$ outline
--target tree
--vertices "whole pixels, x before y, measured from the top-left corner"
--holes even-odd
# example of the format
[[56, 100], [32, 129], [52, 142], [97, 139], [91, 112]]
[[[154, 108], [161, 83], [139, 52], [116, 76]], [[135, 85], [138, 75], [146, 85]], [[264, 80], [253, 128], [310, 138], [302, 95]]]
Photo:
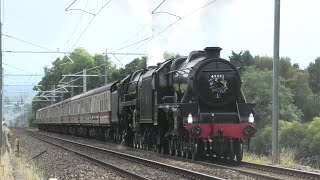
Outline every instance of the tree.
[[[258, 70], [253, 67], [248, 67], [244, 74], [242, 78], [244, 82], [242, 86], [245, 95], [248, 102], [253, 102], [256, 104], [255, 111], [256, 117], [256, 121], [259, 127], [262, 127], [269, 122], [271, 122], [272, 108], [272, 72], [267, 70]], [[303, 115], [301, 111], [297, 107], [297, 106], [293, 104], [293, 95], [291, 92], [291, 90], [284, 85], [284, 80], [285, 79], [281, 78], [279, 91], [280, 97], [280, 119], [291, 121], [300, 120], [301, 116]]]
[[[136, 58], [131, 62], [127, 64], [124, 68], [117, 69], [115, 65], [111, 63], [110, 59], [108, 57], [101, 54], [90, 55], [85, 49], [81, 48], [77, 48], [71, 53], [69, 57], [66, 56], [61, 59], [57, 58], [52, 64], [52, 68], [44, 67], [44, 76], [38, 85], [41, 85], [41, 90], [46, 91], [51, 90], [52, 85], [57, 85], [62, 78], [62, 75], [67, 74], [73, 74], [75, 73], [82, 74], [83, 69], [88, 69], [87, 74], [101, 75], [94, 77], [87, 77], [87, 90], [97, 88], [105, 85], [105, 65], [107, 65], [108, 82], [116, 81], [137, 70], [146, 68], [147, 57]], [[35, 111], [50, 104], [50, 101], [44, 102], [40, 102], [34, 101], [33, 104]], [[83, 86], [82, 78], [80, 78], [74, 82], [74, 85], [79, 86]], [[74, 88], [75, 94], [79, 94], [83, 92], [81, 88]], [[71, 95], [71, 93], [65, 93], [63, 99], [69, 98]], [[70, 81], [71, 78], [67, 79], [66, 77], [65, 81]], [[58, 98], [56, 102], [63, 100]], [[73, 63], [69, 62], [72, 58]], [[37, 90], [37, 88], [35, 87], [32, 89]], [[41, 92], [36, 95], [41, 95]]]
[[248, 66], [251, 66], [254, 62], [253, 56], [249, 53], [251, 52], [247, 50], [245, 51], [240, 51], [240, 53], [235, 53], [233, 50], [231, 56], [229, 56], [229, 58], [230, 62], [234, 64], [237, 67], [242, 67], [244, 68]]
[[[280, 147], [283, 148], [301, 148], [301, 142], [305, 141], [308, 135], [308, 124], [303, 124], [299, 122], [295, 121], [291, 122], [280, 120], [279, 123]], [[269, 155], [271, 154], [272, 142], [272, 127], [271, 123], [269, 123], [258, 132], [255, 137], [253, 137], [251, 145], [252, 145], [252, 149], [258, 154], [262, 154]]]
[[167, 51], [165, 51], [163, 55], [163, 57], [165, 60], [178, 58], [181, 56], [177, 53], [170, 53]]
[[[87, 69], [93, 67], [94, 65], [94, 60], [92, 56], [84, 49], [80, 48], [77, 48], [71, 53], [69, 57], [66, 56], [65, 55], [62, 59], [58, 58], [53, 62], [52, 63], [52, 68], [44, 67], [44, 76], [40, 82], [37, 84], [40, 85], [40, 89], [43, 91], [48, 91], [52, 89], [52, 85], [58, 85], [60, 80], [62, 79], [62, 75], [65, 74], [70, 74], [75, 73], [81, 71], [85, 68]], [[39, 102], [35, 101], [31, 104], [33, 104], [35, 110], [46, 106], [50, 103], [49, 101], [45, 102]], [[96, 81], [87, 81], [88, 83], [88, 87], [93, 87], [95, 82]], [[75, 88], [75, 94], [78, 94], [82, 92], [82, 89], [78, 88]], [[82, 86], [82, 81], [75, 81], [75, 85]], [[66, 93], [64, 95], [64, 99], [70, 97], [70, 94]], [[56, 101], [57, 102], [61, 101], [61, 98], [57, 98]], [[69, 58], [70, 57], [74, 63], [70, 62]], [[37, 93], [38, 96], [42, 94], [43, 93]], [[32, 89], [37, 90], [36, 86]]]
[[[291, 78], [297, 70], [297, 65], [295, 65], [295, 68], [291, 63], [291, 59], [287, 57], [281, 57], [279, 62], [280, 76], [286, 79]], [[269, 70], [273, 70], [273, 59], [272, 57], [264, 56], [255, 56], [253, 65], [258, 69], [264, 70], [265, 69]]]
[[320, 94], [320, 57], [318, 57], [313, 64], [313, 62], [312, 61], [309, 65], [308, 68], [309, 75], [310, 73], [309, 79], [310, 87], [315, 94]]
[[315, 117], [314, 120], [307, 124], [306, 123], [306, 128], [304, 128], [306, 133], [306, 137], [301, 141], [300, 142], [300, 147], [298, 148], [298, 152], [297, 154], [298, 158], [304, 161], [308, 161], [308, 164], [315, 165], [319, 168], [320, 160], [320, 117]]
[[103, 86], [104, 84], [105, 86], [105, 69], [107, 66], [107, 79], [109, 83], [109, 77], [111, 73], [109, 70], [113, 66], [108, 56], [105, 56], [101, 54], [96, 54], [93, 56], [94, 64], [95, 69], [90, 70], [90, 74], [100, 75], [97, 77], [88, 77], [87, 80], [88, 81], [90, 82], [87, 87], [88, 90]]
[[299, 148], [301, 143], [307, 135], [307, 130], [306, 132], [307, 126], [307, 125], [296, 121], [292, 122], [286, 122], [280, 121], [281, 132], [280, 135], [280, 144], [282, 147], [291, 148]]
[[306, 122], [310, 121], [316, 116], [320, 115], [319, 108], [320, 110], [320, 100], [319, 96], [313, 94], [312, 90], [309, 86], [309, 75], [307, 71], [296, 71], [292, 77], [287, 80], [286, 81], [286, 86], [290, 88], [292, 93], [294, 96], [293, 98], [295, 103], [299, 109], [301, 109], [304, 115], [302, 120]]
[[112, 80], [116, 80], [121, 79], [134, 72], [141, 69], [146, 69], [147, 67], [147, 57], [145, 56], [140, 57], [142, 58], [136, 58], [132, 61], [130, 63], [126, 64], [124, 68], [116, 69], [115, 68], [112, 70], [112, 74], [110, 75]]

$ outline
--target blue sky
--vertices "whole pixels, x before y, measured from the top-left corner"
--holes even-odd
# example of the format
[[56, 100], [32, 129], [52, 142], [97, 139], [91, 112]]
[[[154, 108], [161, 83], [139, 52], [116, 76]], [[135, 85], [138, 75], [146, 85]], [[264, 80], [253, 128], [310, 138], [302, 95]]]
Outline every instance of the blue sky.
[[[163, 0], [112, 0], [91, 23], [86, 31], [77, 43], [76, 42], [93, 16], [77, 11], [65, 11], [66, 7], [71, 4], [74, 0], [30, 0], [26, 1], [12, 0], [5, 0], [4, 4], [3, 33], [54, 50], [69, 51], [76, 47], [84, 47], [91, 53], [103, 53], [107, 49], [111, 51], [135, 42], [152, 35], [152, 27], [154, 35], [179, 18], [162, 13], [151, 16], [151, 11]], [[180, 21], [145, 45], [138, 48], [135, 52], [147, 53], [151, 60], [147, 63], [151, 65], [162, 60], [161, 53], [165, 50], [186, 55], [193, 50], [202, 49], [208, 46], [219, 46], [223, 48], [221, 57], [228, 58], [232, 50], [238, 52], [242, 50], [250, 50], [253, 55], [264, 55], [273, 56], [273, 17], [274, 0], [217, 0], [216, 2], [194, 13]], [[320, 55], [319, 49], [320, 35], [320, 2], [316, 0], [281, 0], [281, 18], [280, 55], [291, 57], [293, 63], [298, 63], [302, 67], [307, 67], [310, 62]], [[3, 53], [3, 62], [17, 69], [4, 65], [5, 74], [18, 74], [35, 73], [42, 74], [44, 66], [51, 66], [51, 62], [57, 58], [59, 54], [23, 54]], [[168, 0], [157, 10], [172, 13], [181, 17], [206, 4], [210, 0]], [[3, 35], [3, 50], [16, 50], [47, 51], [9, 38]], [[79, 8], [95, 13], [109, 0], [77, 0], [71, 8]], [[38, 82], [41, 77], [29, 77], [5, 76], [4, 85], [30, 85]], [[22, 93], [10, 93], [10, 91], [31, 91], [31, 86], [5, 86], [5, 95], [18, 95]], [[117, 52], [131, 52], [141, 44], [136, 45]], [[130, 62], [135, 56], [127, 56], [121, 60], [124, 64]], [[120, 65], [112, 56], [113, 63]], [[123, 56], [117, 56], [120, 60]]]

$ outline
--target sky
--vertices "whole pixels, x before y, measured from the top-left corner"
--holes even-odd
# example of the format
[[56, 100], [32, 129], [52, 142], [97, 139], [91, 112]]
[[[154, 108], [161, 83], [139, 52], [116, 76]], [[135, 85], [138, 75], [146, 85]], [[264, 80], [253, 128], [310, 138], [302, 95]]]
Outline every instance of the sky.
[[[208, 46], [218, 46], [222, 48], [221, 56], [227, 59], [232, 50], [238, 52], [248, 49], [252, 55], [273, 56], [273, 42], [274, 0], [268, 0], [167, 0], [157, 9], [155, 14], [150, 13], [164, 0], [112, 0], [106, 5], [109, 0], [77, 0], [69, 9], [81, 9], [96, 14], [102, 6], [107, 5], [92, 19], [93, 15], [77, 10], [64, 10], [75, 0], [30, 0], [26, 1], [12, 0], [2, 0], [2, 16], [3, 28], [2, 45], [3, 51], [52, 51], [69, 52], [78, 47], [82, 47], [88, 50], [91, 54], [109, 52], [121, 49], [115, 52], [125, 52], [146, 53], [149, 57], [148, 65], [153, 65], [162, 61], [162, 52], [167, 51], [187, 55], [194, 50], [201, 50]], [[281, 0], [280, 39], [280, 57], [290, 57], [293, 63], [298, 63], [301, 68], [305, 68], [319, 56], [320, 28], [320, 0]], [[51, 67], [51, 63], [58, 57], [62, 58], [63, 54], [53, 53], [48, 54], [34, 53], [15, 53], [3, 52], [5, 96], [31, 96], [32, 86], [40, 81], [44, 66]], [[121, 67], [117, 59], [126, 64], [138, 56], [123, 56], [117, 55], [116, 58], [110, 55], [112, 62]], [[153, 41], [145, 41], [126, 48], [121, 48], [154, 35]], [[41, 48], [16, 40], [19, 39], [46, 48]], [[27, 76], [13, 76], [18, 74]], [[208, 6], [200, 8], [211, 2]], [[170, 24], [173, 24], [164, 31]]]

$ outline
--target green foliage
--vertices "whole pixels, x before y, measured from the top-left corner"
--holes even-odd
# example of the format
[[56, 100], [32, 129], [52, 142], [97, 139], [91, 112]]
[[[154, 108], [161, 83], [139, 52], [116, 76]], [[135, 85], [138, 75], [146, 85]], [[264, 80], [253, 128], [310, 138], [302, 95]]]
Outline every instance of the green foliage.
[[320, 117], [316, 117], [313, 121], [308, 124], [307, 129], [306, 128], [307, 134], [306, 138], [302, 143], [302, 149], [306, 152], [310, 153], [316, 156], [320, 156]]
[[116, 69], [115, 67], [111, 70], [112, 72], [110, 76], [110, 81], [113, 81], [124, 78], [126, 76], [129, 74], [141, 69], [145, 69], [147, 66], [147, 57], [144, 56], [140, 58], [135, 58], [134, 60], [127, 64], [126, 64], [124, 68]]
[[[318, 110], [320, 106], [319, 96], [314, 94], [311, 89], [311, 85], [309, 82], [310, 79], [315, 79], [315, 73], [309, 75], [308, 70], [300, 70], [299, 65], [297, 64], [291, 64], [291, 59], [287, 57], [285, 58], [280, 58], [280, 67], [281, 85], [283, 85], [290, 90], [290, 92], [293, 96], [293, 103], [296, 107], [287, 108], [292, 110], [290, 111], [282, 111], [282, 115], [287, 116], [282, 118], [287, 120], [292, 115], [290, 115], [292, 111], [296, 111], [296, 108], [302, 112], [301, 117], [299, 112], [298, 116], [293, 115], [293, 119], [302, 118], [301, 120], [306, 122], [311, 121], [313, 117], [320, 115], [320, 111]], [[273, 61], [272, 57], [264, 56], [255, 56], [253, 59], [253, 67], [259, 71], [272, 71], [273, 67]], [[309, 66], [309, 72], [315, 65], [314, 64], [311, 69]], [[269, 110], [267, 106], [264, 107]], [[269, 91], [273, 91], [270, 88]]]
[[252, 65], [254, 61], [253, 57], [250, 53], [250, 51], [246, 50], [248, 51], [242, 51], [239, 53], [235, 53], [233, 50], [231, 56], [229, 56], [229, 58], [230, 62], [234, 64], [237, 67], [243, 67], [250, 66]]
[[34, 126], [33, 122], [35, 121], [35, 112], [34, 114], [30, 113], [28, 115], [28, 120], [29, 126]]
[[[94, 60], [92, 56], [84, 49], [80, 48], [77, 48], [71, 53], [69, 57], [73, 60], [74, 63], [69, 63], [64, 65], [63, 68], [63, 74], [66, 74], [79, 72], [83, 70], [84, 68], [88, 68], [87, 69], [94, 66]], [[65, 60], [67, 60], [67, 57], [64, 57]]]
[[165, 60], [172, 59], [180, 57], [180, 55], [175, 53], [170, 53], [166, 51], [165, 51], [163, 55], [163, 57]]
[[313, 62], [312, 62], [309, 64], [308, 71], [310, 75], [309, 77], [310, 85], [310, 86], [312, 90], [315, 94], [320, 94], [320, 57], [318, 57], [313, 64]]
[[[244, 73], [242, 78], [244, 82], [242, 87], [245, 95], [248, 102], [254, 102], [256, 105], [255, 109], [256, 119], [257, 124], [262, 127], [266, 124], [271, 121], [272, 109], [272, 72], [268, 70], [258, 70], [252, 67], [248, 67]], [[290, 121], [300, 120], [302, 114], [300, 110], [293, 103], [293, 95], [290, 89], [286, 87], [283, 83], [284, 79], [281, 79], [280, 87], [279, 91], [280, 97], [280, 118], [285, 120]]]
[[281, 146], [289, 148], [290, 147], [294, 148], [298, 148], [303, 139], [305, 138], [307, 134], [306, 129], [307, 128], [306, 124], [303, 124], [299, 122], [295, 121], [296, 122], [287, 122], [287, 124], [285, 126], [284, 124], [279, 126], [282, 127], [280, 137], [280, 142]]
[[[298, 147], [303, 139], [306, 137], [306, 132], [305, 128], [307, 127], [306, 125], [296, 121], [292, 122], [290, 122], [281, 120], [279, 121], [280, 139], [280, 146], [283, 147], [289, 148]], [[271, 153], [272, 132], [272, 128], [271, 124], [268, 124], [258, 132], [254, 138], [252, 140], [252, 147], [255, 151], [256, 153], [261, 154], [266, 154], [266, 155]]]
[[272, 132], [272, 128], [271, 125], [267, 125], [269, 126], [266, 126], [259, 131], [252, 140], [251, 145], [251, 149], [252, 149], [258, 154], [270, 154], [271, 152], [272, 143], [271, 145]]
[[[101, 54], [90, 55], [85, 49], [81, 48], [77, 48], [67, 57], [65, 55], [62, 59], [58, 58], [53, 62], [51, 68], [45, 67], [44, 72], [45, 75], [39, 83], [41, 90], [46, 91], [51, 90], [52, 85], [57, 85], [62, 78], [62, 75], [67, 74], [73, 74], [75, 73], [82, 74], [83, 69], [90, 69], [92, 70], [87, 70], [87, 74], [94, 74], [100, 76], [92, 77], [87, 77], [87, 90], [88, 90], [103, 86], [105, 83], [105, 72], [107, 69], [107, 81], [110, 82], [116, 81], [137, 70], [146, 68], [147, 57], [143, 57], [134, 59], [133, 61], [129, 63], [123, 68], [118, 69], [111, 61], [108, 57]], [[82, 88], [83, 82], [81, 78], [73, 83], [75, 86], [79, 86], [81, 88], [74, 88], [75, 95], [82, 93]], [[34, 101], [33, 104], [35, 111], [43, 107], [48, 106], [50, 102], [38, 102]], [[71, 96], [71, 93], [62, 94], [63, 98], [56, 99], [56, 103]], [[65, 81], [69, 81], [72, 79], [67, 77]], [[35, 90], [38, 88], [34, 87], [33, 89]], [[41, 92], [36, 95], [41, 95]], [[70, 58], [73, 62], [71, 64]]]
[[[280, 58], [280, 63], [279, 61], [280, 68], [279, 66], [280, 72], [280, 76], [286, 79], [292, 77], [297, 70], [297, 64], [294, 68], [293, 65], [291, 63], [291, 59], [287, 57], [285, 58]], [[265, 69], [272, 71], [273, 69], [273, 59], [272, 57], [264, 56], [255, 56], [254, 59], [253, 65], [258, 69], [264, 70]]]
[[314, 95], [310, 87], [309, 86], [309, 75], [307, 71], [296, 71], [293, 76], [286, 81], [286, 85], [291, 89], [294, 96], [293, 98], [295, 103], [299, 109], [301, 109], [304, 115], [302, 120], [307, 122], [310, 121], [316, 116], [320, 115], [319, 108], [320, 110], [320, 99], [319, 95]]
[[[280, 121], [279, 126], [280, 134], [279, 139], [280, 137], [280, 149], [295, 149], [295, 159], [305, 164], [309, 164], [315, 166], [320, 164], [320, 117], [316, 117], [312, 122], [308, 123], [302, 123], [295, 121], [294, 122]], [[270, 124], [260, 130], [252, 140], [251, 146], [255, 153], [259, 154], [270, 155], [271, 151], [271, 146], [272, 128]]]

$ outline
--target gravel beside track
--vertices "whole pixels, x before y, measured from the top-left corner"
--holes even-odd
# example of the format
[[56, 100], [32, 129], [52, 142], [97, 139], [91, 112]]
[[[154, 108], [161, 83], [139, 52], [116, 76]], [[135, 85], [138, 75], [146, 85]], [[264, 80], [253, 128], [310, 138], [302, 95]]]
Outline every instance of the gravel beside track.
[[245, 162], [241, 164], [241, 167], [244, 167], [248, 169], [256, 169], [265, 172], [271, 172], [278, 173], [282, 175], [288, 175], [293, 177], [289, 179], [301, 178], [308, 179], [313, 179], [315, 180], [320, 179], [320, 175], [319, 173], [303, 171], [304, 170], [288, 169], [290, 168], [279, 167], [268, 165], [263, 165], [251, 163]]
[[[211, 166], [201, 165], [195, 162], [190, 161], [186, 161], [176, 160], [168, 156], [163, 157], [163, 155], [155, 153], [151, 151], [138, 150], [130, 148], [124, 146], [116, 145], [111, 143], [107, 143], [90, 139], [88, 139], [60, 134], [52, 133], [38, 132], [54, 137], [63, 138], [81, 143], [83, 143], [94, 146], [124, 153], [139, 157], [148, 159], [166, 164], [202, 173], [226, 179], [232, 179], [236, 180], [240, 179], [247, 180], [254, 179], [256, 178], [249, 177], [240, 173], [236, 172], [236, 171], [223, 168], [216, 168]], [[38, 130], [33, 130], [36, 131]]]
[[78, 156], [39, 140], [26, 135], [14, 129], [11, 129], [11, 133], [10, 142], [11, 146], [14, 147], [14, 141], [17, 136], [20, 141], [20, 152], [28, 159], [32, 160], [36, 164], [38, 169], [42, 172], [44, 179], [55, 178], [62, 180], [64, 179], [69, 180], [105, 180], [110, 179], [121, 180], [126, 178], [120, 176], [112, 171], [95, 165], [89, 162], [84, 160]]
[[102, 142], [90, 139], [86, 139], [78, 137], [52, 133], [44, 133], [52, 136], [75, 140], [80, 143], [85, 143], [94, 146], [104, 148], [141, 157], [150, 159], [156, 161], [191, 170], [220, 177], [227, 179], [255, 179], [263, 174], [270, 177], [267, 179], [320, 179], [319, 174], [310, 172], [305, 172], [301, 171], [300, 173], [293, 169], [287, 169], [287, 171], [281, 170], [269, 170], [267, 165], [264, 169], [260, 167], [264, 165], [258, 165], [253, 168], [254, 164], [243, 166], [234, 166], [236, 167], [215, 164], [209, 163], [204, 163], [195, 161], [191, 161], [186, 159], [172, 157], [165, 155], [155, 153], [150, 151], [138, 150], [122, 146], [109, 143]]
[[106, 152], [104, 149], [100, 150], [93, 147], [86, 147], [81, 144], [73, 144], [73, 140], [66, 142], [59, 139], [55, 139], [41, 135], [38, 133], [32, 133], [33, 135], [35, 134], [38, 138], [43, 139], [50, 142], [76, 151], [87, 155], [93, 158], [108, 162], [109, 163], [115, 165], [120, 168], [134, 173], [148, 179], [192, 179], [196, 178], [197, 179], [213, 179], [218, 180], [222, 179], [213, 176], [210, 176], [192, 171], [188, 171], [172, 166], [168, 167], [168, 165], [159, 163], [158, 162], [154, 162], [133, 156], [129, 156], [125, 154], [122, 154], [110, 152]]

